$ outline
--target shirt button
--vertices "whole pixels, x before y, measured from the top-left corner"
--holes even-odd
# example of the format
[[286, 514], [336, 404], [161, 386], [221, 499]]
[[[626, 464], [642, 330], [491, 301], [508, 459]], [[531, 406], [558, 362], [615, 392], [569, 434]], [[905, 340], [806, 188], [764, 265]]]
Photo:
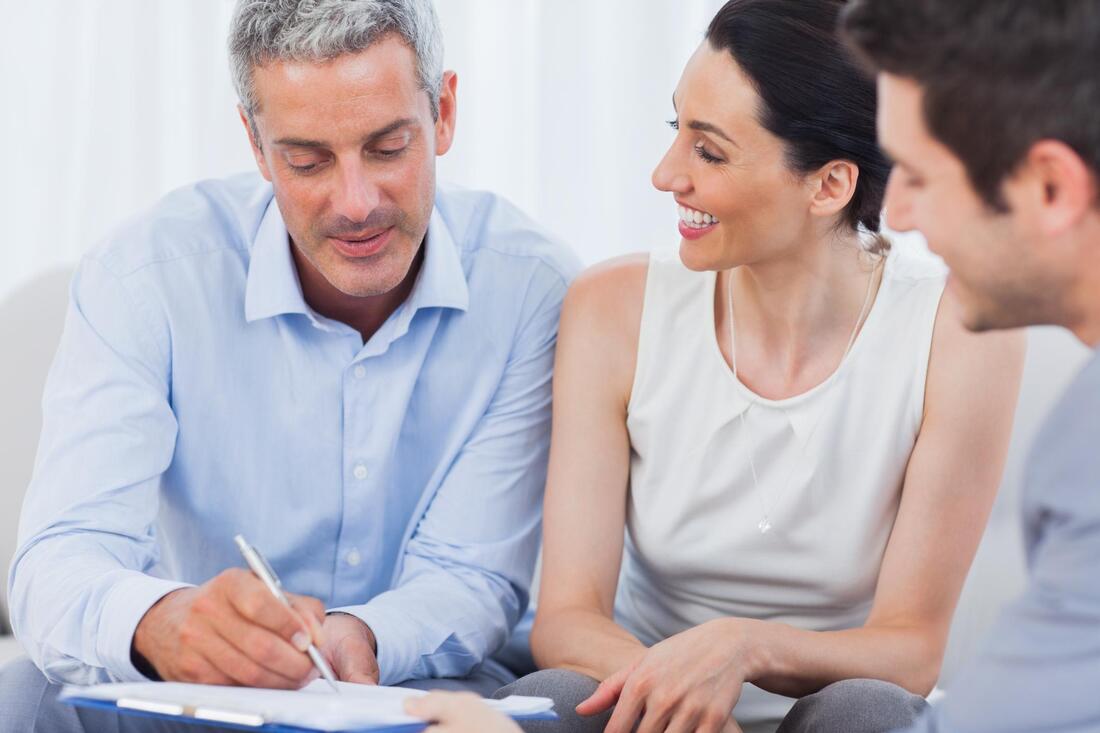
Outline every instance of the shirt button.
[[367, 469], [365, 465], [361, 464], [357, 464], [353, 469], [353, 473], [354, 477], [358, 480], [364, 480], [367, 476]]
[[346, 555], [346, 561], [349, 566], [354, 567], [358, 566], [362, 559], [360, 554], [357, 549], [351, 549]]
[[367, 370], [363, 365], [356, 365], [353, 371], [354, 377], [357, 379], [362, 379], [366, 376]]

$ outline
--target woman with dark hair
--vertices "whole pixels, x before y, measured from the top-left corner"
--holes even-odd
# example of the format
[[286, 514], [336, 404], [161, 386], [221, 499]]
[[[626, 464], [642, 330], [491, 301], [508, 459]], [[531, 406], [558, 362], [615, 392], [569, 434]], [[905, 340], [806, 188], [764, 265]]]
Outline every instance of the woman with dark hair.
[[[836, 37], [837, 0], [731, 0], [718, 12], [674, 92], [676, 137], [652, 176], [655, 187], [673, 194], [680, 216], [678, 253], [631, 256], [594, 267], [575, 282], [565, 302], [557, 347], [552, 444], [545, 510], [544, 566], [531, 648], [542, 670], [501, 691], [552, 696], [564, 730], [648, 731], [791, 730], [886, 731], [913, 721], [936, 682], [953, 611], [1000, 481], [1022, 368], [1022, 334], [972, 336], [959, 325], [942, 266], [926, 255], [890, 245], [877, 231], [890, 168], [875, 142], [875, 88]], [[922, 185], [894, 177], [891, 186]]]

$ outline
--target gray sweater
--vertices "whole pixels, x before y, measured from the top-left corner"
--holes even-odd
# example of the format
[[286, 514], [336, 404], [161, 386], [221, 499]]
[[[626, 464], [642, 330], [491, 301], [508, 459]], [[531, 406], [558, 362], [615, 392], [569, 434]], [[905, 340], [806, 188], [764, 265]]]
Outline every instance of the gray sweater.
[[1044, 425], [1032, 449], [1024, 479], [1023, 512], [1029, 579], [1023, 595], [1005, 608], [986, 641], [982, 652], [962, 671], [943, 702], [913, 732], [950, 731], [1030, 732], [1100, 731], [1100, 350], [1096, 351], [1065, 393]]

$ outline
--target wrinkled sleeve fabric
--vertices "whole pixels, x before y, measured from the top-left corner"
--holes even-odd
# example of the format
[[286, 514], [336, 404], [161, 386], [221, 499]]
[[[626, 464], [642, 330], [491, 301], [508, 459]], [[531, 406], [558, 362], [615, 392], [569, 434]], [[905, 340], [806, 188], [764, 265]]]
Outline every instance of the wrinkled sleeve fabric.
[[131, 662], [130, 649], [135, 628], [146, 611], [165, 594], [185, 585], [155, 577], [158, 557], [153, 529], [158, 509], [159, 478], [172, 461], [178, 426], [169, 402], [170, 346], [167, 325], [148, 299], [143, 299], [126, 276], [112, 271], [104, 262], [90, 255], [83, 260], [74, 275], [62, 338], [47, 380], [43, 401], [43, 425], [35, 468], [21, 517], [18, 544], [9, 575], [12, 622], [17, 636], [35, 663], [51, 681], [84, 684], [145, 679]]
[[527, 294], [524, 312], [506, 368], [489, 406], [441, 482], [407, 546], [395, 587], [362, 605], [335, 609], [357, 616], [371, 628], [377, 638], [380, 684], [393, 684], [408, 679], [465, 676], [503, 644], [528, 605], [530, 584], [539, 541], [541, 506], [549, 449], [552, 368], [561, 306], [567, 284], [559, 275], [550, 274]]

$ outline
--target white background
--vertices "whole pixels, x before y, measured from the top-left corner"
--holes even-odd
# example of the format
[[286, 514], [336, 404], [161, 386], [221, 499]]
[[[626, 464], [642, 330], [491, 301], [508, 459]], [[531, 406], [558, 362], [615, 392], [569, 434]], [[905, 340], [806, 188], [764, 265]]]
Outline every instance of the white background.
[[[51, 266], [69, 264], [123, 218], [147, 206], [169, 190], [195, 180], [255, 168], [236, 111], [224, 46], [231, 4], [223, 0], [0, 0], [5, 36], [0, 48], [0, 136], [4, 175], [0, 176], [4, 256], [0, 276], [0, 298]], [[456, 144], [439, 163], [441, 179], [503, 193], [572, 245], [586, 262], [678, 240], [672, 199], [653, 190], [648, 177], [673, 135], [664, 123], [672, 115], [670, 99], [684, 62], [699, 42], [718, 0], [437, 0], [446, 46], [446, 62], [459, 76], [459, 109]]]

